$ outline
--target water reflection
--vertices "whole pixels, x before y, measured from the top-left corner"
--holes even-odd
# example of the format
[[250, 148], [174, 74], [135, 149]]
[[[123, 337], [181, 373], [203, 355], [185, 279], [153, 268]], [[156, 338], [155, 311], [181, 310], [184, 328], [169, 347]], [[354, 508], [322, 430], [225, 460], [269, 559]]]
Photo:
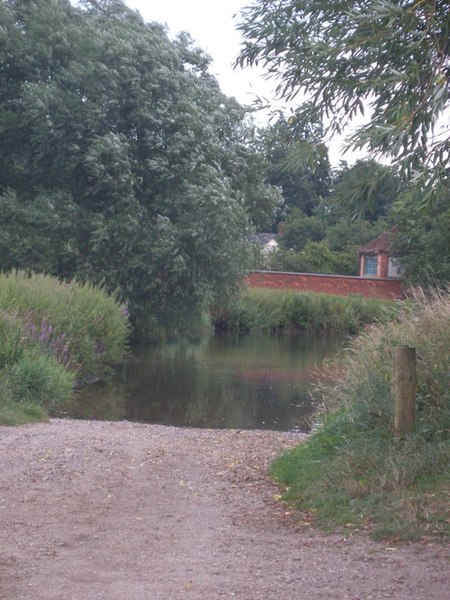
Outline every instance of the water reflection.
[[196, 427], [289, 430], [295, 428], [303, 431], [308, 430], [312, 407], [309, 390], [324, 359], [334, 354], [343, 342], [336, 338], [294, 336], [219, 335], [196, 344], [176, 343], [153, 347], [134, 348], [132, 356], [126, 365], [119, 369], [113, 382], [107, 386], [89, 386], [79, 396], [73, 417], [99, 419], [126, 419], [134, 421]]

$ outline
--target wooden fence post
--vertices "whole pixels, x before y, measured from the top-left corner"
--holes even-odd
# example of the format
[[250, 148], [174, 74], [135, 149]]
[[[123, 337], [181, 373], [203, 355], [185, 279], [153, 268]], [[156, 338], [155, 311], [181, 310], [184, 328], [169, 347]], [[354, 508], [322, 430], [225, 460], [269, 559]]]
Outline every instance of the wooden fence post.
[[416, 383], [416, 352], [415, 348], [404, 346], [399, 346], [395, 348], [394, 357], [394, 390], [395, 412], [395, 434], [402, 437], [407, 434], [415, 431], [415, 405]]

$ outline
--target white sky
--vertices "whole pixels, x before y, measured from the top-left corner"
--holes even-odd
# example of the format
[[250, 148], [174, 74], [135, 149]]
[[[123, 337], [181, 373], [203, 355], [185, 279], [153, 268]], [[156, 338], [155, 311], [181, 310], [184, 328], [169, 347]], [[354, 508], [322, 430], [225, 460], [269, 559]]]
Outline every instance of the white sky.
[[[146, 21], [156, 21], [167, 25], [169, 36], [174, 37], [179, 31], [187, 31], [199, 46], [212, 57], [213, 62], [210, 70], [217, 79], [223, 92], [229, 96], [235, 96], [240, 103], [250, 105], [257, 95], [266, 98], [272, 103], [282, 108], [283, 104], [276, 101], [274, 92], [275, 82], [264, 79], [262, 70], [254, 68], [233, 69], [232, 65], [239, 53], [241, 34], [234, 28], [241, 8], [253, 4], [254, 0], [125, 0], [127, 5], [138, 10]], [[339, 149], [340, 142], [336, 139], [328, 145], [330, 158], [333, 165], [337, 165], [342, 157], [350, 163], [357, 158], [350, 153], [342, 155]]]
[[214, 59], [211, 71], [219, 81], [222, 91], [229, 96], [235, 96], [241, 104], [252, 104], [255, 94], [269, 93], [273, 86], [262, 79], [262, 70], [234, 68], [231, 66], [238, 56], [241, 37], [235, 26], [237, 19], [233, 17], [239, 13], [240, 9], [253, 1], [251, 0], [167, 0], [160, 1], [152, 0], [125, 0], [127, 5], [138, 10], [146, 21], [156, 21], [167, 25], [169, 29], [169, 35], [173, 38], [179, 31], [187, 31], [201, 48]]

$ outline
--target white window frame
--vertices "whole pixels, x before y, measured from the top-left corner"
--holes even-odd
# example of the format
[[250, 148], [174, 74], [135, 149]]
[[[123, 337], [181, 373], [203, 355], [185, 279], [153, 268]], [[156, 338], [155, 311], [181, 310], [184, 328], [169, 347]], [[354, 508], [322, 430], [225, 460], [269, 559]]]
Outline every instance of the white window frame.
[[364, 261], [364, 276], [370, 277], [371, 276], [375, 276], [377, 275], [378, 263], [378, 256], [376, 255], [366, 255]]

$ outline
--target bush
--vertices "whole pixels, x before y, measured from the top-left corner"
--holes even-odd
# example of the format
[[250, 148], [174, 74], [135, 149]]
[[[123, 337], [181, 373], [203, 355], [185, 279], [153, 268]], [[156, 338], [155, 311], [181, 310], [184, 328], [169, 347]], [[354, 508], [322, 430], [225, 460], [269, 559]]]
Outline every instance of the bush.
[[0, 376], [0, 424], [7, 425], [18, 425], [31, 422], [43, 421], [47, 418], [47, 414], [42, 407], [33, 402], [17, 402], [13, 399], [5, 378]]
[[52, 357], [41, 353], [36, 349], [25, 353], [15, 364], [6, 371], [13, 400], [17, 402], [35, 403], [50, 413], [63, 409], [72, 396], [75, 383], [75, 375], [58, 362]]
[[[285, 497], [303, 509], [312, 510], [321, 524], [368, 526], [376, 536], [418, 537], [423, 534], [449, 534], [448, 523], [445, 515], [448, 485], [450, 413], [450, 294], [437, 291], [428, 297], [419, 291], [412, 302], [406, 303], [394, 321], [372, 325], [353, 341], [342, 365], [336, 365], [334, 381], [317, 387], [316, 398], [324, 406], [321, 425], [306, 444], [285, 455], [273, 467], [274, 478], [289, 489]], [[393, 375], [392, 349], [397, 345], [415, 346], [417, 350], [417, 431], [401, 441], [394, 435], [393, 426], [394, 414], [390, 388]]]
[[49, 276], [33, 275], [29, 277], [21, 272], [7, 275], [0, 274], [0, 423], [15, 424], [42, 419], [48, 414], [59, 414], [73, 397], [75, 385], [92, 378], [98, 379], [107, 377], [113, 365], [124, 357], [128, 330], [126, 309], [103, 291], [88, 284], [81, 285], [76, 283], [64, 284]]
[[398, 305], [389, 301], [356, 297], [345, 297], [288, 290], [276, 290], [257, 288], [247, 288], [241, 292], [239, 297], [227, 314], [215, 318], [216, 327], [224, 329], [248, 331], [293, 331], [355, 333], [368, 323], [386, 319], [397, 311]]
[[[450, 385], [448, 367], [450, 360], [450, 301], [448, 292], [436, 291], [427, 297], [422, 291], [417, 291], [412, 301], [403, 303], [395, 321], [373, 324], [367, 327], [351, 345], [346, 355], [345, 369], [336, 385], [319, 387], [318, 392], [325, 403], [345, 406], [353, 421], [373, 427], [391, 428], [394, 416], [391, 398], [391, 383], [393, 376], [393, 352], [395, 346], [404, 345], [417, 348], [417, 391], [418, 427], [429, 429], [430, 425], [437, 431], [442, 427], [450, 428], [449, 415]], [[438, 414], [439, 423], [435, 422]], [[441, 420], [445, 417], [445, 423]]]
[[24, 327], [24, 335], [41, 347], [42, 351], [53, 356], [72, 371], [76, 372], [78, 380], [82, 382], [92, 379], [103, 379], [110, 374], [112, 365], [121, 361], [125, 355], [128, 332], [128, 322], [126, 308], [102, 290], [88, 283], [80, 284], [76, 282], [64, 283], [51, 276], [34, 274], [28, 277], [23, 271], [0, 275], [0, 310], [19, 319]]
[[17, 317], [0, 310], [0, 371], [6, 366], [15, 362], [21, 355], [23, 350], [24, 330], [23, 325]]

